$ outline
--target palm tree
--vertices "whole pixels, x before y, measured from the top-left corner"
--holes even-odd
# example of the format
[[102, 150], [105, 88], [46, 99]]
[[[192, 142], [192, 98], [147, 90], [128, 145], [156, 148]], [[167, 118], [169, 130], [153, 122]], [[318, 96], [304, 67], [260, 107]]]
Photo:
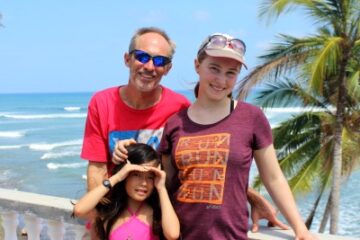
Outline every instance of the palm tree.
[[276, 80], [280, 76], [287, 75], [306, 80], [308, 88], [317, 95], [325, 97], [330, 100], [335, 109], [335, 120], [332, 126], [333, 130], [333, 144], [331, 148], [332, 169], [331, 178], [331, 204], [330, 233], [335, 234], [337, 230], [340, 195], [341, 173], [343, 161], [342, 156], [343, 147], [342, 136], [344, 131], [346, 108], [353, 99], [348, 96], [351, 90], [346, 87], [351, 85], [358, 88], [359, 84], [360, 24], [360, 0], [264, 0], [261, 5], [260, 16], [276, 17], [292, 8], [301, 7], [306, 13], [319, 27], [313, 36], [298, 38], [286, 35], [279, 35], [283, 42], [274, 46], [268, 55], [261, 56], [265, 63], [259, 66], [245, 78], [240, 87], [239, 98], [243, 98], [251, 87], [264, 78]]
[[[265, 85], [268, 86], [262, 90], [255, 101], [259, 105], [266, 107], [275, 105], [285, 107], [295, 102], [313, 111], [305, 111], [283, 122], [278, 126], [273, 129], [274, 139], [274, 143], [278, 156], [282, 170], [289, 180], [289, 185], [294, 192], [307, 192], [316, 190], [317, 195], [312, 209], [305, 224], [310, 228], [311, 224], [319, 203], [326, 189], [330, 184], [331, 173], [332, 173], [331, 149], [334, 144], [333, 131], [332, 127], [335, 121], [335, 117], [333, 113], [334, 108], [329, 100], [324, 97], [316, 95], [303, 87], [304, 84], [297, 83], [292, 79], [285, 79], [287, 80]], [[354, 168], [360, 164], [360, 149], [357, 147], [360, 140], [360, 111], [359, 104], [354, 104], [354, 109], [345, 113], [346, 122], [343, 137], [343, 163], [342, 176], [349, 176]], [[258, 188], [261, 183], [258, 177], [254, 182], [254, 187]], [[353, 92], [353, 95], [360, 94], [359, 90]]]

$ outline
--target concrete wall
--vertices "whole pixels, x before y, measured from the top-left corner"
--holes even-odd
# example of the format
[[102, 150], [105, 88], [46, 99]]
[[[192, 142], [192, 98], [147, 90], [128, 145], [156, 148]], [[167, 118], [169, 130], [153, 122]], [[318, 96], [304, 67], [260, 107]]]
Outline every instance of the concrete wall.
[[[72, 203], [74, 200], [63, 198], [32, 193], [5, 189], [0, 188], [0, 213], [3, 219], [7, 212], [15, 212], [20, 215], [33, 216], [53, 222], [64, 223], [69, 225], [80, 226], [78, 235], [84, 233], [83, 224], [84, 226], [84, 220], [71, 218], [71, 215], [73, 207]], [[254, 240], [269, 240], [294, 239], [294, 235], [292, 230], [285, 231], [272, 228], [263, 227], [256, 233], [248, 232], [249, 239]], [[345, 237], [330, 235], [316, 234], [320, 240], [351, 240], [360, 239], [360, 238]], [[60, 227], [54, 231], [59, 231], [59, 235], [65, 229], [61, 229], [61, 224]], [[83, 239], [79, 235], [76, 239]], [[69, 239], [75, 239], [74, 237]]]

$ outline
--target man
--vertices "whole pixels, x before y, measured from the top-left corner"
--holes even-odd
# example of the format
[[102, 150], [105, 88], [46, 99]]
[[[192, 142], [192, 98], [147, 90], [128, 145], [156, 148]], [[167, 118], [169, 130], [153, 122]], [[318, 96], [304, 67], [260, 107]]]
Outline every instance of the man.
[[[160, 141], [164, 125], [168, 117], [182, 109], [187, 107], [191, 104], [185, 97], [159, 84], [161, 80], [170, 70], [172, 66], [171, 60], [175, 52], [175, 45], [163, 30], [156, 28], [140, 28], [131, 39], [128, 53], [124, 54], [124, 63], [129, 69], [129, 79], [127, 85], [106, 89], [95, 94], [90, 101], [86, 123], [83, 146], [81, 157], [89, 161], [87, 173], [87, 179], [88, 189], [92, 189], [107, 179], [113, 166], [112, 159], [114, 150], [118, 153], [117, 141], [132, 138], [139, 142], [147, 143], [156, 148]], [[288, 228], [276, 218], [276, 211], [264, 198], [253, 190], [249, 190], [248, 198], [252, 208], [251, 215], [253, 223], [252, 231], [257, 231], [259, 219], [266, 218], [271, 224], [284, 228]], [[114, 161], [119, 160], [115, 153]]]

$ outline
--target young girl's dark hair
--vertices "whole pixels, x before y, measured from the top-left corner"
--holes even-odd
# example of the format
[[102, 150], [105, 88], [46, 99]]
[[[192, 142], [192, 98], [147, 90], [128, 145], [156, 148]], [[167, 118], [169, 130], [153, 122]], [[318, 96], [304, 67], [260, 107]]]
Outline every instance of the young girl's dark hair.
[[[116, 184], [96, 207], [98, 215], [96, 219], [95, 226], [96, 231], [100, 239], [109, 239], [110, 231], [112, 227], [122, 212], [126, 210], [128, 206], [128, 196], [125, 187], [126, 179]], [[156, 151], [150, 145], [140, 143], [128, 145], [126, 148], [128, 152], [128, 160], [133, 164], [141, 164], [153, 161], [160, 163], [159, 157]], [[152, 229], [153, 233], [161, 238], [162, 240], [163, 236], [161, 225], [161, 213], [158, 192], [154, 189], [151, 195], [145, 200], [153, 209], [153, 220]], [[118, 165], [113, 169], [112, 174], [116, 173], [127, 163], [123, 163]]]

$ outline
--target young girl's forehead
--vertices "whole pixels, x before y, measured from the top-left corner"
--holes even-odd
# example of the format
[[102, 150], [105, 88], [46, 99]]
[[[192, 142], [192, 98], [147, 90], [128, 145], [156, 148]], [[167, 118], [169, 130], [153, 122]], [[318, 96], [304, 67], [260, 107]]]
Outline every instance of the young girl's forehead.
[[159, 165], [159, 161], [157, 160], [153, 160], [142, 164], [139, 165], [143, 166], [148, 166], [157, 167]]

